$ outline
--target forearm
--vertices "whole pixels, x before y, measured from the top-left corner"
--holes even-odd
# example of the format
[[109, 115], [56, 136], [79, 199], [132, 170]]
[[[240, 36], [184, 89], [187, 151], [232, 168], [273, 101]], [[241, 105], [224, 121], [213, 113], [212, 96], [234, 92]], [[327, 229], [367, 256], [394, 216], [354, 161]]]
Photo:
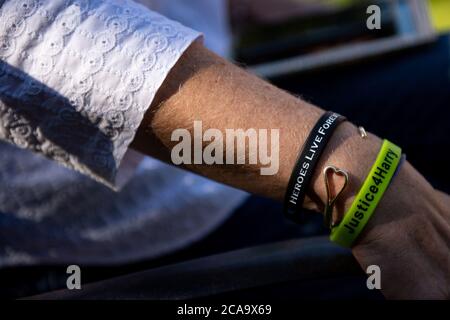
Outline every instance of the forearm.
[[[198, 43], [190, 48], [172, 71], [146, 116], [135, 140], [134, 147], [145, 153], [159, 158], [170, 163], [170, 151], [177, 142], [170, 141], [174, 129], [186, 128], [192, 131], [193, 121], [202, 121], [203, 129], [216, 128], [223, 132], [228, 128], [279, 129], [279, 171], [274, 175], [260, 175], [260, 165], [213, 165], [197, 164], [187, 165], [186, 168], [212, 179], [258, 194], [278, 200], [283, 200], [288, 182], [300, 150], [311, 129], [324, 111], [288, 93], [273, 86], [209, 52]], [[364, 268], [373, 263], [381, 266], [385, 295], [391, 298], [424, 297], [449, 297], [449, 278], [450, 217], [448, 207], [437, 199], [438, 194], [407, 161], [392, 182], [374, 215], [353, 249], [354, 255]], [[337, 211], [342, 215], [349, 207], [375, 160], [381, 145], [381, 139], [369, 133], [368, 139], [362, 139], [354, 125], [346, 121], [337, 128], [326, 148], [316, 169], [304, 206], [321, 212], [326, 196], [325, 188], [321, 173], [325, 165], [333, 165], [349, 172], [349, 186], [337, 204]]]
[[[186, 128], [192, 131], [193, 121], [202, 121], [203, 129], [216, 128], [223, 132], [228, 128], [279, 129], [279, 171], [274, 175], [264, 176], [260, 174], [260, 165], [232, 165], [186, 165], [188, 169], [211, 178], [247, 191], [279, 200], [283, 199], [288, 181], [301, 148], [310, 130], [324, 111], [256, 77], [211, 53], [198, 44], [194, 44], [175, 67], [158, 95], [156, 101], [147, 114], [137, 136], [134, 146], [145, 153], [170, 162], [170, 151], [177, 142], [171, 141], [171, 133], [178, 128]], [[305, 206], [319, 208], [318, 198], [324, 200], [324, 185], [319, 173], [325, 164], [332, 164], [352, 172], [350, 186], [357, 187], [369, 168], [378, 150], [381, 141], [371, 134], [368, 140], [362, 141], [355, 127], [347, 122], [338, 127], [325, 151], [313, 182], [310, 192], [315, 201], [314, 205], [308, 198]], [[353, 194], [350, 187], [346, 195]]]

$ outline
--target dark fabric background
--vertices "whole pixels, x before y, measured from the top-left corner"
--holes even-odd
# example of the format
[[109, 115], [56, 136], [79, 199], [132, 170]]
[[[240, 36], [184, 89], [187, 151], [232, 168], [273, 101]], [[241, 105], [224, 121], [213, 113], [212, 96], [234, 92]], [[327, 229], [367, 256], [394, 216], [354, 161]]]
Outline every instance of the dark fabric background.
[[[450, 147], [450, 38], [443, 35], [435, 44], [362, 63], [338, 67], [307, 74], [295, 75], [272, 81], [277, 85], [296, 94], [326, 109], [330, 109], [346, 116], [353, 122], [382, 137], [388, 138], [402, 147], [409, 161], [437, 188], [450, 193], [449, 151]], [[326, 233], [320, 215], [309, 215], [309, 220], [301, 227], [284, 220], [280, 204], [257, 197], [252, 197], [220, 227], [206, 238], [186, 249], [160, 259], [122, 266], [110, 267], [95, 267], [81, 266], [83, 271], [83, 282], [95, 281], [198, 257], [271, 242]], [[380, 299], [379, 293], [368, 293], [364, 289], [364, 273], [350, 279], [318, 280], [299, 286], [295, 283], [234, 293], [227, 296], [253, 298], [278, 296], [289, 293], [291, 297], [330, 298], [361, 298], [361, 291], [364, 298]], [[26, 296], [65, 287], [65, 265], [0, 270], [0, 296], [10, 298]]]

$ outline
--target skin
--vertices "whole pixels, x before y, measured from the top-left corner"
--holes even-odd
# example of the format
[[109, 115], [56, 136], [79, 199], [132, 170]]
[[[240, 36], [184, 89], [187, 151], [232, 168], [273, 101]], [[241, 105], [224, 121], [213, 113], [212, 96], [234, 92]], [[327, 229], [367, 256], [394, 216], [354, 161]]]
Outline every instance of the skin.
[[[185, 169], [249, 192], [282, 201], [293, 168], [301, 147], [312, 127], [324, 111], [264, 81], [210, 52], [200, 43], [194, 43], [185, 53], [171, 72], [147, 112], [132, 145], [136, 150], [170, 163], [171, 148], [178, 143], [171, 141], [172, 130], [184, 127], [192, 132], [194, 120], [202, 120], [204, 129], [216, 128], [224, 132], [226, 128], [280, 129], [280, 167], [278, 173], [272, 176], [261, 176], [259, 170], [262, 165], [187, 165]], [[389, 299], [450, 299], [450, 197], [435, 189], [406, 161], [386, 192], [375, 213], [352, 249], [354, 256], [363, 268], [373, 264], [380, 266], [382, 274], [382, 292]], [[318, 211], [323, 210], [326, 193], [321, 171], [329, 163], [350, 172], [349, 185], [336, 205], [335, 215], [342, 216], [349, 207], [376, 158], [381, 145], [381, 139], [370, 133], [366, 140], [360, 137], [355, 125], [345, 122], [339, 126], [326, 148], [310, 185], [304, 207]], [[339, 191], [342, 181], [338, 176], [331, 176], [333, 193]]]

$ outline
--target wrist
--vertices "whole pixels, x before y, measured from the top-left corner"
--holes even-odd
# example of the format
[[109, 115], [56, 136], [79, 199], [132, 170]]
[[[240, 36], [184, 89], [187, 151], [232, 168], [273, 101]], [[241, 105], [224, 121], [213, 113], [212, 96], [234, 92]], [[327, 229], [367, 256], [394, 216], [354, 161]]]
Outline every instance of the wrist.
[[[357, 127], [349, 122], [344, 122], [337, 128], [335, 133], [327, 146], [315, 173], [311, 186], [310, 208], [323, 212], [324, 204], [327, 198], [327, 193], [323, 175], [323, 171], [326, 166], [332, 165], [348, 173], [348, 185], [338, 199], [335, 205], [334, 213], [336, 217], [342, 218], [351, 205], [355, 196], [365, 180], [376, 158], [382, 143], [381, 139], [372, 134], [368, 133], [367, 137], [363, 139], [358, 131]], [[337, 194], [342, 187], [344, 181], [342, 177], [335, 175], [328, 181], [331, 181], [330, 188], [332, 194]]]
[[448, 298], [450, 289], [448, 275], [450, 271], [449, 249], [450, 239], [450, 230], [448, 210], [441, 206], [436, 198], [436, 193], [420, 174], [410, 165], [406, 162], [390, 185], [373, 216], [352, 249], [353, 254], [364, 270], [370, 265], [376, 265], [380, 267], [382, 280], [382, 291], [387, 298], [404, 299], [427, 299]]
[[[438, 200], [437, 193], [428, 183], [409, 163], [405, 162], [394, 177], [370, 220], [352, 248], [353, 253], [364, 270], [370, 265], [376, 265], [380, 267], [382, 275], [382, 290], [387, 298], [449, 298], [450, 286], [450, 257], [449, 253], [450, 243], [450, 201], [448, 196], [443, 195]], [[322, 211], [327, 196], [322, 171], [325, 166], [333, 165], [349, 173], [349, 182], [348, 187], [336, 203], [336, 210], [341, 217], [346, 213], [366, 178], [378, 155], [382, 142], [379, 138], [371, 134], [365, 139], [361, 138], [356, 127], [348, 122], [342, 124], [336, 131], [329, 143], [317, 167], [310, 189], [310, 195], [303, 204], [306, 208]], [[340, 191], [340, 186], [336, 184], [333, 191]], [[442, 198], [446, 198], [446, 204], [443, 204]], [[336, 175], [333, 180], [337, 180]]]

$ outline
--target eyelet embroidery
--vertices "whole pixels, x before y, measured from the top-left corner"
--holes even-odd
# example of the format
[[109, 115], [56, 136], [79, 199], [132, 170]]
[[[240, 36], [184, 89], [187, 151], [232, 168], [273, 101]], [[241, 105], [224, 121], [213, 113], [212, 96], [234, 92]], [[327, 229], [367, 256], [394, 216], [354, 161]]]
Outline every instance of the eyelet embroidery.
[[9, 132], [14, 143], [18, 146], [22, 148], [26, 148], [28, 147], [30, 138], [32, 137], [33, 131], [31, 127], [28, 122], [22, 121], [17, 123], [10, 126], [10, 130]]
[[5, 30], [8, 35], [12, 37], [17, 37], [21, 35], [24, 31], [26, 26], [25, 22], [23, 18], [17, 15], [12, 15], [7, 18], [6, 19], [4, 23]]
[[36, 59], [34, 63], [34, 68], [39, 76], [44, 77], [48, 75], [53, 69], [54, 63], [53, 58], [49, 56], [40, 55]]
[[107, 124], [102, 124], [101, 127], [102, 131], [104, 132], [107, 137], [113, 141], [117, 140], [120, 135], [120, 130], [117, 129], [112, 127]]
[[7, 58], [15, 52], [15, 40], [12, 38], [5, 36], [0, 36], [0, 58]]
[[95, 50], [92, 50], [87, 53], [85, 57], [83, 57], [84, 68], [83, 70], [91, 74], [94, 74], [100, 71], [104, 66], [104, 58], [103, 54]]
[[147, 71], [153, 68], [153, 67], [156, 63], [157, 59], [155, 54], [149, 51], [145, 50], [146, 51], [140, 51], [136, 53], [133, 59], [133, 64], [135, 64], [136, 68], [140, 69], [144, 71]]
[[133, 97], [131, 93], [123, 91], [119, 91], [113, 98], [113, 103], [116, 109], [122, 111], [127, 111], [131, 106], [133, 102]]
[[58, 29], [61, 33], [63, 35], [68, 35], [73, 32], [80, 22], [80, 18], [79, 14], [74, 14], [70, 15], [66, 14], [62, 14], [57, 17], [55, 23]]
[[16, 6], [16, 12], [24, 17], [29, 17], [35, 13], [38, 7], [38, 2], [35, 0], [18, 0], [20, 1], [15, 0], [17, 1]]
[[72, 85], [76, 93], [80, 94], [84, 94], [90, 91], [93, 85], [93, 79], [91, 75], [81, 75], [72, 79]]
[[151, 34], [146, 37], [145, 43], [149, 51], [149, 52], [153, 52], [157, 53], [163, 51], [168, 47], [169, 43], [168, 39], [161, 34]]
[[79, 94], [75, 92], [72, 92], [67, 95], [70, 106], [76, 110], [78, 112], [79, 112], [83, 111], [85, 106], [84, 102], [84, 98], [82, 94]]
[[[0, 97], [5, 97], [0, 104], [0, 136], [20, 146], [39, 152], [52, 159], [61, 162], [69, 168], [74, 168], [106, 184], [113, 184], [116, 169], [154, 95], [175, 61], [198, 34], [130, 1], [117, 2], [102, 0], [7, 0], [0, 7], [0, 58], [18, 69], [6, 68], [0, 63]], [[27, 123], [14, 107], [8, 107], [8, 98], [20, 99], [28, 110], [39, 108], [32, 123]], [[46, 137], [53, 130], [58, 130], [58, 137], [72, 145], [60, 147]], [[93, 133], [95, 126], [102, 132], [104, 136]], [[74, 151], [69, 155], [66, 150], [83, 150], [82, 154]], [[16, 91], [11, 89], [16, 83]], [[70, 123], [69, 127], [63, 125]]]
[[64, 41], [62, 37], [54, 36], [44, 41], [45, 53], [49, 54], [51, 56], [55, 56], [57, 55], [63, 50], [64, 46]]
[[126, 90], [130, 92], [135, 92], [139, 90], [143, 86], [145, 78], [143, 73], [137, 70], [133, 70], [132, 72], [128, 71], [123, 74], [122, 78], [122, 82], [125, 86]]
[[128, 5], [126, 6], [118, 6], [116, 10], [117, 15], [120, 16], [134, 17], [139, 15], [139, 11], [135, 8], [132, 7]]
[[97, 35], [94, 40], [95, 46], [95, 48], [99, 51], [103, 53], [106, 53], [110, 51], [115, 47], [116, 43], [115, 35], [111, 33], [107, 32], [103, 32], [103, 33]]
[[68, 0], [66, 5], [68, 6], [71, 5], [77, 7], [82, 14], [86, 13], [89, 9], [89, 0], [71, 0], [73, 1]]
[[125, 117], [122, 111], [110, 110], [106, 113], [105, 118], [105, 119], [110, 127], [117, 129], [122, 128], [125, 123]]
[[122, 33], [123, 32], [128, 29], [128, 20], [125, 18], [123, 18], [118, 16], [114, 16], [107, 19], [106, 24], [107, 28], [116, 34]]
[[167, 37], [172, 37], [176, 35], [177, 34], [177, 30], [171, 25], [165, 24], [161, 25], [159, 25], [156, 27], [157, 31]]

